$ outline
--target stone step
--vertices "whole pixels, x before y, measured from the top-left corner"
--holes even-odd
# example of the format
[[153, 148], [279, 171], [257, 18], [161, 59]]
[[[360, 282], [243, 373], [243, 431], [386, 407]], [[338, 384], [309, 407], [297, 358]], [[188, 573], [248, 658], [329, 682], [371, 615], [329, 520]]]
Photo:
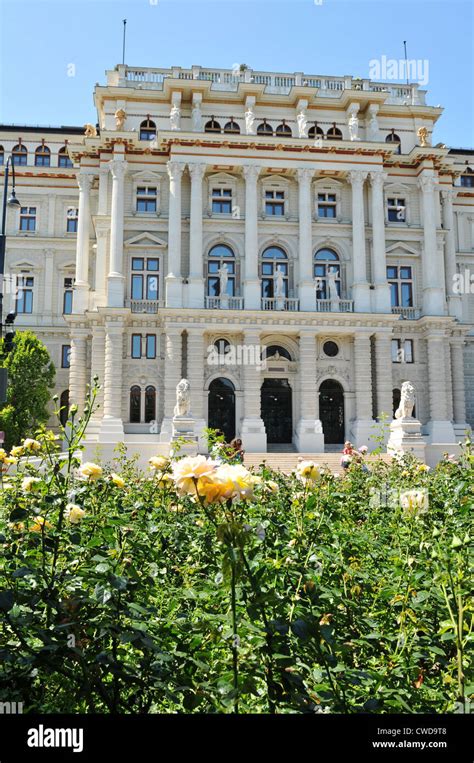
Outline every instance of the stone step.
[[[295, 469], [299, 459], [312, 461], [322, 466], [326, 466], [336, 473], [343, 473], [341, 462], [342, 453], [296, 453], [292, 452], [284, 453], [271, 453], [245, 453], [244, 464], [247, 468], [260, 466], [263, 463], [273, 470], [289, 474]], [[382, 454], [379, 456], [369, 456], [365, 458], [369, 466], [371, 461], [381, 459], [390, 464], [391, 458], [388, 454]]]

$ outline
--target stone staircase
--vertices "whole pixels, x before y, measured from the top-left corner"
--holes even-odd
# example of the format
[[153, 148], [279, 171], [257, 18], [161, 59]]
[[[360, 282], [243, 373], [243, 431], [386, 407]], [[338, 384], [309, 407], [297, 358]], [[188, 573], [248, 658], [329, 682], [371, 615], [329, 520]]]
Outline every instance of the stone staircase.
[[[314, 453], [276, 452], [268, 452], [266, 453], [245, 453], [244, 464], [247, 468], [260, 466], [263, 463], [273, 470], [289, 474], [295, 469], [299, 459], [308, 460], [312, 461], [322, 466], [325, 465], [335, 473], [343, 473], [344, 471], [340, 464], [342, 452]], [[370, 463], [376, 460], [381, 459], [390, 464], [391, 458], [388, 454], [382, 454], [379, 456], [368, 456], [365, 460], [370, 469]]]

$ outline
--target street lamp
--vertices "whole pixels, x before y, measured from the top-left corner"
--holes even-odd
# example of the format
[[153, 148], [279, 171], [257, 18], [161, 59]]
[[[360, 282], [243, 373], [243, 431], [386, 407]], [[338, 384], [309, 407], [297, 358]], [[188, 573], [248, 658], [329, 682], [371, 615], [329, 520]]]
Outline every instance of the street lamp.
[[[2, 211], [2, 219], [0, 239], [0, 337], [3, 336], [3, 282], [5, 263], [6, 239], [6, 222], [7, 206], [15, 208], [21, 206], [19, 201], [16, 196], [15, 189], [15, 175], [14, 164], [11, 154], [7, 160], [5, 167], [3, 200]], [[12, 169], [12, 192], [8, 198], [8, 187], [9, 169], [10, 165]]]

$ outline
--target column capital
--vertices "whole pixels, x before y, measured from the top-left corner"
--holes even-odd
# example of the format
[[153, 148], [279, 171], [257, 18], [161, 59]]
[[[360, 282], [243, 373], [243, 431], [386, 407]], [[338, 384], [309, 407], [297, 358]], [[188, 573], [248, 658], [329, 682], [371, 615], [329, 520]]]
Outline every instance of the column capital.
[[301, 168], [297, 170], [297, 175], [298, 181], [300, 185], [309, 185], [314, 175], [314, 170], [307, 168]]
[[459, 192], [458, 188], [451, 187], [453, 188], [445, 189], [441, 190], [441, 196], [443, 200], [449, 203], [452, 203], [457, 196]]
[[77, 181], [79, 188], [80, 192], [85, 192], [87, 193], [90, 189], [94, 176], [93, 174], [80, 170], [77, 174]]
[[434, 174], [422, 174], [418, 179], [417, 183], [420, 189], [425, 193], [430, 193], [434, 191], [436, 187], [437, 183], [437, 179]]
[[167, 161], [167, 169], [170, 180], [180, 180], [182, 176], [183, 172], [185, 168], [185, 163], [176, 161]]
[[124, 177], [128, 166], [125, 160], [112, 159], [108, 164], [111, 173], [114, 180], [122, 180]]
[[362, 187], [364, 182], [368, 176], [368, 172], [363, 170], [353, 170], [349, 171], [347, 176], [349, 181], [353, 187]]
[[260, 166], [252, 164], [243, 164], [242, 167], [242, 171], [245, 178], [246, 182], [256, 182], [261, 170]]
[[369, 174], [370, 182], [373, 188], [383, 189], [385, 183], [388, 177], [388, 174], [382, 171], [372, 172], [372, 170]]
[[207, 165], [203, 163], [188, 163], [188, 170], [192, 180], [197, 182], [201, 181], [207, 169]]

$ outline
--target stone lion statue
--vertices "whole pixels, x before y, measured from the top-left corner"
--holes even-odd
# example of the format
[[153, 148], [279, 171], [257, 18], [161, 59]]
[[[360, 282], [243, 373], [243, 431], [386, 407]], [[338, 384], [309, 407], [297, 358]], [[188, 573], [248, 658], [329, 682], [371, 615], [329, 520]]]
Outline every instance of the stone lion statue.
[[174, 410], [174, 416], [186, 416], [190, 410], [190, 385], [188, 379], [181, 379], [176, 388], [176, 404]]
[[84, 135], [87, 137], [96, 137], [97, 135], [97, 131], [95, 126], [89, 123], [88, 123], [84, 125]]
[[401, 397], [399, 406], [395, 414], [395, 419], [406, 418], [411, 418], [415, 402], [415, 389], [412, 383], [407, 381], [402, 384], [401, 391]]

